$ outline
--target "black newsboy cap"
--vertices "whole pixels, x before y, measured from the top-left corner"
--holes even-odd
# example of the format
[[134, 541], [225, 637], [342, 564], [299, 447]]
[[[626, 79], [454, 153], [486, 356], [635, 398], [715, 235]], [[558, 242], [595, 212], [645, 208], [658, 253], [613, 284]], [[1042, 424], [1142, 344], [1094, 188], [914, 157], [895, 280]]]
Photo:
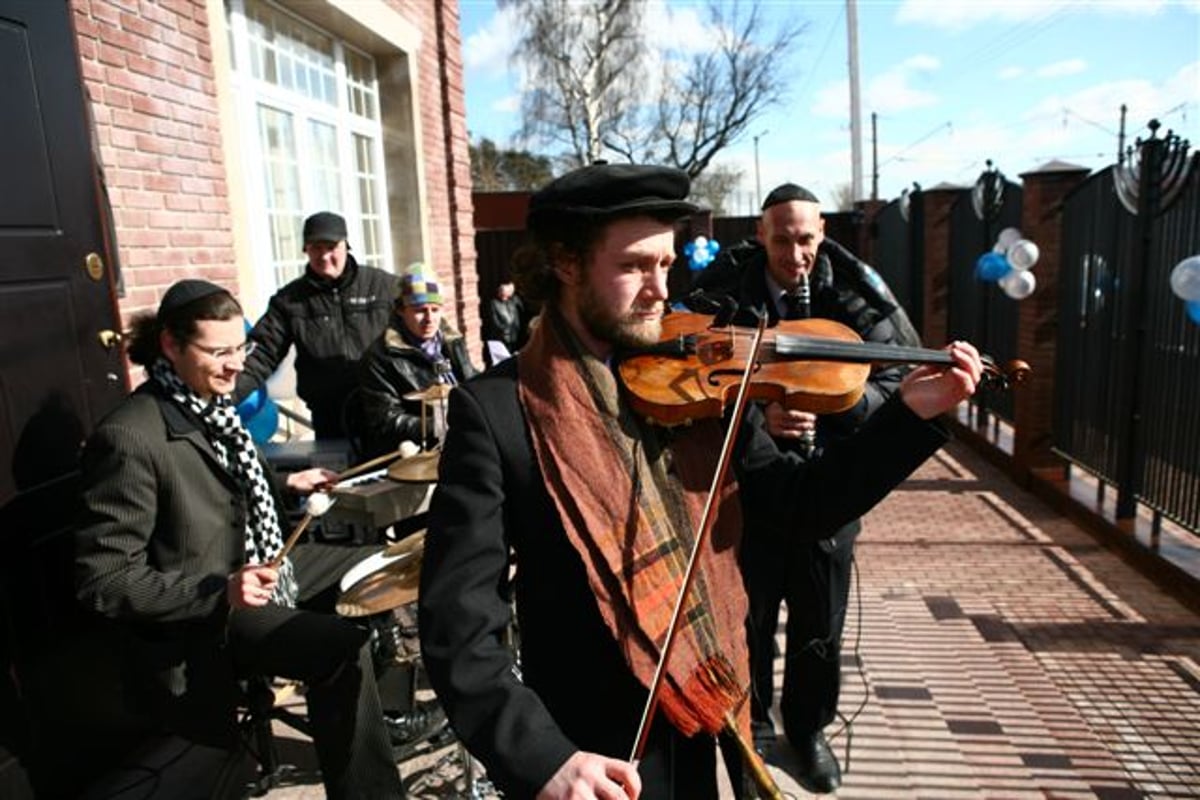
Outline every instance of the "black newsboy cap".
[[183, 279], [172, 285], [162, 297], [157, 313], [158, 320], [162, 321], [174, 311], [194, 301], [219, 293], [229, 293], [227, 289], [221, 286], [202, 279]]
[[345, 219], [341, 216], [332, 212], [319, 212], [310, 216], [305, 220], [303, 228], [303, 240], [305, 244], [312, 242], [338, 242], [347, 240], [348, 234]]
[[685, 201], [690, 189], [690, 180], [684, 171], [671, 167], [627, 164], [593, 164], [570, 172], [552, 181], [531, 197], [526, 225], [533, 230], [547, 221], [566, 216], [599, 217], [633, 216], [643, 213], [668, 213], [683, 216], [696, 212], [698, 206]]

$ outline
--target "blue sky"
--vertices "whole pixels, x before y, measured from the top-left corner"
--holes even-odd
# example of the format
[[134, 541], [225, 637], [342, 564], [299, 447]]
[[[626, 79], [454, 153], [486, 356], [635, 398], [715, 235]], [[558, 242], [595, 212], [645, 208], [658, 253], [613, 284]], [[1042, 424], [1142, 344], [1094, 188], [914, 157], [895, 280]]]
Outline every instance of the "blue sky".
[[[858, 0], [858, 40], [863, 128], [863, 186], [868, 195], [871, 188], [870, 114], [877, 113], [880, 198], [892, 200], [915, 181], [927, 189], [939, 183], [972, 184], [989, 158], [1012, 179], [1056, 158], [1097, 170], [1115, 162], [1121, 103], [1127, 104], [1127, 143], [1148, 135], [1147, 120], [1154, 118], [1200, 148], [1200, 0], [1111, 0], [1092, 2], [1070, 0]], [[795, 75], [787, 101], [753, 123], [744, 140], [724, 151], [715, 161], [743, 169], [743, 180], [733, 211], [751, 214], [756, 207], [753, 135], [758, 134], [759, 178], [763, 192], [786, 180], [807, 185], [824, 199], [851, 179], [846, 17], [844, 0], [759, 0], [769, 22], [784, 18], [808, 23], [791, 58], [779, 67]], [[468, 128], [474, 140], [484, 136], [506, 146], [519, 126], [519, 77], [508, 60], [514, 35], [510, 23], [491, 0], [461, 0]], [[682, 0], [648, 0], [647, 35], [701, 42], [704, 4]]]

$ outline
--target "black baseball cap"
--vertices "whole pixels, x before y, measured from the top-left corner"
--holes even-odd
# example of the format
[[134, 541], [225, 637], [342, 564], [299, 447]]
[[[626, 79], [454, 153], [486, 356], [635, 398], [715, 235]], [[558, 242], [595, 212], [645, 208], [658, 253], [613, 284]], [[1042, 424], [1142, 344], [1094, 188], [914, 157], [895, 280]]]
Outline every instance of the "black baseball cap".
[[690, 179], [684, 171], [672, 167], [628, 164], [592, 164], [572, 171], [552, 181], [531, 197], [526, 224], [532, 230], [564, 217], [616, 218], [646, 214], [673, 214], [680, 217], [695, 213], [698, 206], [685, 200], [690, 190]]
[[303, 228], [303, 239], [305, 245], [313, 242], [339, 242], [348, 240], [348, 233], [345, 219], [336, 213], [324, 211], [316, 213], [310, 216], [305, 220]]

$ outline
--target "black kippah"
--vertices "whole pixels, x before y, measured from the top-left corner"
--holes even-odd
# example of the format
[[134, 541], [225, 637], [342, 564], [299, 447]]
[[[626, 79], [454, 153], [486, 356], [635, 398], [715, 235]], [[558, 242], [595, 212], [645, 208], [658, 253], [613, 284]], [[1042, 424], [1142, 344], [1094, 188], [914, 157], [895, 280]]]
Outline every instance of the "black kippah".
[[762, 202], [762, 210], [782, 203], [795, 201], [819, 203], [818, 199], [812, 192], [805, 188], [792, 183], [785, 183], [772, 190]]
[[170, 287], [164, 295], [160, 303], [156, 317], [161, 321], [172, 312], [194, 301], [219, 293], [229, 293], [226, 288], [202, 279], [185, 279], [177, 282]]

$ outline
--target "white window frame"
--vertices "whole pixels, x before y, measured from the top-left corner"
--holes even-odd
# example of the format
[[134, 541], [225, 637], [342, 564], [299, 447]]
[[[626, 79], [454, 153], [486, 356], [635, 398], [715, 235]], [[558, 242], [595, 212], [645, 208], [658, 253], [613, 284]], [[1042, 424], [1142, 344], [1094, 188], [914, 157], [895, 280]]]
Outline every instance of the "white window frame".
[[[294, 276], [301, 274], [306, 260], [303, 252], [273, 254], [263, 167], [267, 160], [259, 137], [259, 105], [292, 115], [298, 162], [303, 166], [305, 153], [312, 153], [309, 127], [311, 120], [334, 126], [335, 132], [339, 199], [335, 202], [318, 199], [310, 171], [299, 168], [300, 201], [295, 237], [298, 243], [303, 217], [321, 210], [332, 210], [347, 218], [351, 248], [363, 246], [359, 190], [354, 135], [365, 136], [371, 143], [373, 166], [372, 197], [380, 252], [373, 254], [354, 253], [359, 261], [391, 271], [393, 255], [384, 158], [381, 104], [377, 75], [373, 82], [375, 120], [369, 120], [352, 114], [349, 109], [346, 55], [348, 51], [375, 64], [374, 57], [271, 0], [228, 0], [227, 9], [234, 68], [230, 79], [235, 95], [235, 105], [251, 251], [253, 286], [243, 286], [244, 306], [264, 310], [271, 295], [287, 281], [277, 277], [276, 267], [288, 267]], [[283, 87], [255, 79], [250, 68], [250, 46], [245, 8], [248, 2], [269, 6], [274, 13], [286, 16], [332, 40], [337, 108]]]

